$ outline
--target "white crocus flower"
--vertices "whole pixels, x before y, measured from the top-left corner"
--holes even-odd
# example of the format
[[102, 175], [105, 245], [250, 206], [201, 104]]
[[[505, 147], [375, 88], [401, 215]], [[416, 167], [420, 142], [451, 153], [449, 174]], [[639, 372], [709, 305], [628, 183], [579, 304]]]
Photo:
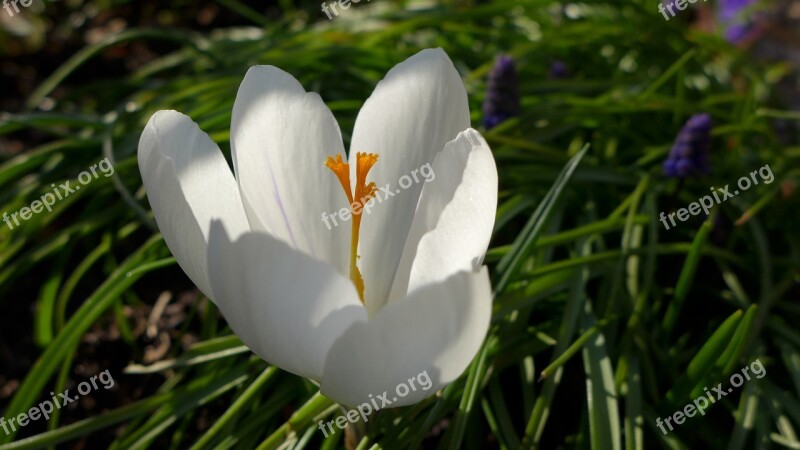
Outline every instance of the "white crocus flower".
[[[442, 49], [426, 49], [391, 69], [359, 112], [352, 137], [350, 157], [361, 151], [354, 165], [327, 157], [345, 154], [338, 124], [317, 93], [307, 93], [295, 78], [274, 66], [252, 66], [241, 85], [233, 108], [231, 138], [235, 178], [218, 146], [188, 117], [175, 111], [159, 111], [149, 121], [139, 142], [139, 166], [156, 221], [170, 250], [189, 277], [218, 306], [232, 328], [251, 349], [266, 361], [290, 372], [318, 381], [323, 394], [344, 405], [357, 405], [388, 390], [391, 399], [396, 386], [427, 370], [433, 389], [417, 389], [391, 403], [392, 407], [416, 403], [456, 379], [475, 356], [486, 334], [491, 317], [491, 291], [487, 270], [482, 264], [494, 223], [498, 184], [496, 167], [491, 151], [480, 134], [471, 128], [466, 90], [451, 61]], [[430, 182], [420, 182], [372, 207], [370, 214], [353, 215], [353, 219], [329, 230], [321, 214], [349, 207], [348, 197], [368, 198], [376, 186], [397, 186], [399, 178], [429, 163], [435, 175]]]

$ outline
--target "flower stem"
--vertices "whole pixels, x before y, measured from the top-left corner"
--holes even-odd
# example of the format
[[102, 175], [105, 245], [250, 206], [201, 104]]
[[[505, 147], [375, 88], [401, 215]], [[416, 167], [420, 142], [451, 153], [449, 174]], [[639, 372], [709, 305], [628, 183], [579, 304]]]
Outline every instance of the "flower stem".
[[297, 409], [287, 422], [282, 425], [265, 440], [256, 450], [270, 450], [275, 449], [288, 438], [296, 434], [294, 430], [300, 430], [308, 426], [313, 420], [317, 416], [333, 405], [335, 403], [317, 391], [300, 409]]

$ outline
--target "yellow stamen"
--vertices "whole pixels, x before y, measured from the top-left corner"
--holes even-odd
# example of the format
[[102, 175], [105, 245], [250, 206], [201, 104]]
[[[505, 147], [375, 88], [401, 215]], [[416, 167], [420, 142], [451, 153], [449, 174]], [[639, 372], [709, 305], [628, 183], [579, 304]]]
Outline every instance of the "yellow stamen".
[[355, 195], [351, 194], [349, 164], [342, 161], [341, 155], [336, 155], [335, 159], [329, 156], [324, 164], [337, 176], [347, 197], [352, 217], [351, 249], [350, 260], [350, 277], [356, 287], [360, 300], [364, 303], [364, 282], [357, 265], [358, 254], [357, 254], [359, 234], [363, 208], [366, 202], [373, 198], [377, 188], [374, 182], [366, 184], [366, 177], [369, 171], [378, 159], [378, 154], [356, 153], [356, 178]]

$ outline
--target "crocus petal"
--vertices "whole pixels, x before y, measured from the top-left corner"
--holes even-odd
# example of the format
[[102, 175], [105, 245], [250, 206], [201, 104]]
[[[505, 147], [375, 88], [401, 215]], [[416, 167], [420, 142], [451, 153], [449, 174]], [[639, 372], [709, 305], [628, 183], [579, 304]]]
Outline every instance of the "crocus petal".
[[319, 260], [329, 262], [343, 274], [348, 274], [349, 238], [350, 227], [329, 219], [327, 227], [322, 217], [347, 206], [347, 198], [336, 177], [324, 164], [328, 155], [345, 154], [338, 123], [317, 93], [307, 93], [294, 77], [273, 66], [254, 66], [247, 73], [238, 91], [232, 117], [231, 142], [235, 169], [247, 213], [254, 230], [265, 231]]
[[250, 229], [236, 182], [224, 157], [216, 144], [187, 116], [175, 111], [159, 111], [151, 117], [141, 136], [138, 149], [138, 163], [150, 204], [154, 212], [156, 222], [170, 250], [183, 270], [201, 291], [214, 301], [215, 297], [209, 281], [207, 257], [211, 220], [220, 220], [232, 236], [237, 237]]
[[[491, 313], [491, 290], [487, 271], [485, 267], [479, 273], [461, 272], [440, 283], [427, 285], [411, 294], [410, 298], [389, 304], [373, 318], [356, 322], [333, 344], [327, 357], [320, 389], [323, 394], [344, 405], [355, 406], [370, 400], [369, 395], [378, 396], [386, 392], [392, 407], [413, 404], [427, 397], [457, 378], [469, 364], [479, 349], [488, 329]], [[396, 389], [401, 383], [410, 388], [409, 379], [426, 372], [432, 384], [426, 390], [415, 380], [416, 390], [409, 389], [407, 395]]]
[[498, 175], [492, 152], [480, 133], [473, 129], [468, 129], [460, 134], [437, 155], [432, 165], [435, 177], [424, 186], [394, 282], [390, 299], [404, 298], [409, 293], [425, 284], [440, 282], [458, 271], [477, 271], [483, 263], [483, 258], [487, 250], [495, 220], [497, 203]]
[[[436, 154], [459, 133], [471, 126], [466, 92], [461, 78], [445, 52], [440, 49], [428, 49], [420, 52], [394, 67], [378, 85], [359, 113], [355, 124], [350, 153], [366, 152], [379, 154], [379, 160], [369, 173], [368, 180], [375, 182], [378, 188], [390, 183], [393, 194], [398, 189], [399, 179], [433, 160]], [[369, 214], [363, 218], [360, 233], [360, 265], [365, 283], [365, 300], [369, 309], [373, 303], [385, 303], [399, 261], [422, 187], [421, 182], [415, 184], [374, 206]], [[351, 168], [351, 181], [355, 179], [355, 168]]]
[[209, 259], [212, 284], [218, 296], [217, 304], [231, 327], [244, 343], [263, 359], [285, 370], [304, 377], [319, 380], [322, 376], [325, 358], [333, 342], [356, 321], [366, 320], [366, 314], [351, 281], [340, 274], [328, 264], [317, 260], [268, 234], [260, 232], [247, 233], [234, 242], [230, 241], [221, 224], [213, 223], [212, 238], [209, 248]]

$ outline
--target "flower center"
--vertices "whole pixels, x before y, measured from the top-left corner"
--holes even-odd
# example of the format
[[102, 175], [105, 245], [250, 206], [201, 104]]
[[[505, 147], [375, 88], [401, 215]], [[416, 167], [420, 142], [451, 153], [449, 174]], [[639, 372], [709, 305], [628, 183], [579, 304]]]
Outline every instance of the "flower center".
[[342, 156], [337, 154], [335, 158], [330, 156], [326, 160], [325, 164], [338, 178], [347, 197], [352, 217], [350, 264], [350, 277], [356, 287], [360, 299], [364, 304], [364, 282], [357, 265], [358, 253], [357, 255], [359, 233], [363, 209], [366, 202], [374, 197], [377, 188], [374, 182], [366, 183], [366, 177], [368, 172], [377, 161], [379, 155], [367, 153], [356, 153], [356, 179], [355, 192], [351, 194], [350, 171], [349, 164], [342, 161]]

